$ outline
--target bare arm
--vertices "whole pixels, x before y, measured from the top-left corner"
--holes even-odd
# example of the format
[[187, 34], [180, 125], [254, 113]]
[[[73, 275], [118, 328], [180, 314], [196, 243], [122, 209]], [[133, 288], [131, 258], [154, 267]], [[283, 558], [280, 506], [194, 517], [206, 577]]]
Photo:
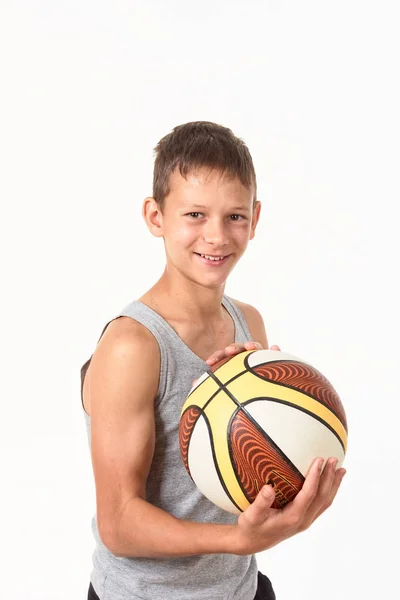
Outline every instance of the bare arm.
[[158, 387], [160, 360], [158, 344], [150, 332], [140, 324], [128, 318], [121, 318], [110, 324], [94, 353], [88, 375], [88, 390], [91, 418], [91, 441], [92, 461], [95, 480], [98, 528], [103, 542], [116, 556], [170, 557], [216, 553], [230, 553], [236, 550], [234, 543], [236, 526], [198, 523], [178, 519], [145, 501], [145, 485], [152, 459], [155, 445], [154, 402]]

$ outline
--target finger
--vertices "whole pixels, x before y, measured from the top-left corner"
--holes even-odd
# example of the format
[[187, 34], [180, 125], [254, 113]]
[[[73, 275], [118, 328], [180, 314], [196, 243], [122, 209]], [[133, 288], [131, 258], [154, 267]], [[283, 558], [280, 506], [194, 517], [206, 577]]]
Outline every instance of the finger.
[[229, 354], [242, 352], [245, 350], [250, 350], [255, 349], [260, 350], [262, 349], [262, 345], [258, 342], [254, 341], [250, 340], [252, 341], [247, 341], [243, 343], [233, 343], [225, 347], [225, 352], [229, 353]]
[[335, 476], [336, 468], [338, 462], [337, 458], [330, 457], [326, 462], [320, 478], [317, 492], [304, 517], [302, 523], [303, 529], [308, 528], [313, 522], [318, 514], [329, 506], [329, 500], [332, 487]]
[[[206, 361], [208, 365], [214, 364], [219, 361], [223, 359], [234, 355], [244, 351], [244, 350], [257, 349], [257, 345], [261, 347], [258, 343], [254, 342], [246, 342], [244, 343], [233, 343], [225, 347], [224, 350], [220, 350], [212, 354]], [[251, 345], [248, 348], [244, 348], [247, 344]]]
[[226, 350], [230, 347], [227, 347], [223, 350], [219, 350], [214, 353], [206, 360], [207, 364], [213, 364], [222, 360], [228, 356], [232, 355], [232, 357], [234, 353], [233, 349], [229, 350]]
[[261, 350], [263, 349], [262, 345], [258, 342], [253, 341], [249, 341], [244, 343], [244, 346], [246, 350], [253, 350], [251, 349]]
[[299, 519], [304, 518], [307, 511], [317, 494], [322, 471], [324, 464], [322, 457], [314, 460], [308, 472], [302, 488], [291, 503], [286, 506], [283, 510], [287, 512], [288, 516]]
[[225, 358], [233, 356], [237, 354], [246, 350], [262, 350], [262, 347], [260, 343], [252, 341], [241, 343], [233, 343], [227, 346], [226, 346], [224, 350], [220, 350], [212, 354], [206, 361], [207, 365], [212, 365]]
[[330, 458], [326, 463], [325, 467], [321, 476], [321, 478], [318, 492], [318, 496], [324, 497], [329, 496], [333, 483], [335, 476], [338, 460], [339, 459], [334, 458]]
[[247, 341], [243, 343], [233, 343], [225, 347], [225, 352], [228, 354], [233, 354], [242, 352], [245, 350], [258, 349], [262, 349], [262, 347], [260, 343], [253, 341]]
[[263, 524], [268, 516], [275, 498], [275, 493], [273, 489], [270, 485], [265, 485], [257, 495], [254, 501], [239, 517], [239, 522], [244, 522], [249, 525], [254, 526], [259, 526]]
[[225, 357], [225, 355], [220, 351], [216, 353], [215, 353], [212, 355], [207, 359], [206, 358], [206, 363], [210, 365], [215, 363]]
[[225, 352], [229, 355], [239, 354], [239, 352], [243, 352], [246, 350], [262, 350], [263, 348], [259, 342], [254, 342], [252, 339], [251, 341], [242, 343], [236, 342], [234, 344], [230, 344], [225, 348]]
[[276, 345], [272, 345], [270, 348], [270, 350], [281, 351], [280, 347]]
[[327, 502], [325, 506], [322, 506], [315, 516], [313, 520], [314, 521], [331, 505], [333, 501], [336, 496], [347, 470], [341, 468], [336, 470], [336, 471]]

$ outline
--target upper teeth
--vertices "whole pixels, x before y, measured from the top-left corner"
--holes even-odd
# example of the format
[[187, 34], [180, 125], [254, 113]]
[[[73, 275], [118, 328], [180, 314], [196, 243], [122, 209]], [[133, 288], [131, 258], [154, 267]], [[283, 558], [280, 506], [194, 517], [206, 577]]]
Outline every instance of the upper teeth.
[[221, 260], [224, 258], [223, 256], [219, 257], [214, 257], [202, 254], [201, 255], [201, 256], [206, 258], [210, 260], [216, 261]]

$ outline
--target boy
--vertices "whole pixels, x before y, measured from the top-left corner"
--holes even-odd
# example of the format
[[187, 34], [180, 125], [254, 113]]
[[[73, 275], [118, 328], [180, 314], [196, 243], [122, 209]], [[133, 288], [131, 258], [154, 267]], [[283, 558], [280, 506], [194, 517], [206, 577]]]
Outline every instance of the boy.
[[224, 290], [227, 278], [254, 236], [260, 212], [253, 162], [246, 145], [227, 128], [208, 122], [193, 122], [177, 127], [157, 144], [152, 196], [145, 199], [142, 213], [151, 234], [163, 238], [167, 264], [161, 278], [139, 300], [131, 302], [104, 329], [93, 356], [82, 368], [82, 398], [90, 443], [96, 491], [96, 515], [93, 520], [93, 531], [96, 543], [88, 598], [92, 600], [268, 600], [276, 597], [267, 576], [258, 573], [255, 554], [307, 528], [333, 501], [345, 471], [330, 458], [322, 472], [322, 460], [316, 460], [311, 467], [303, 488], [294, 501], [282, 510], [270, 509], [275, 494], [271, 486], [264, 486], [251, 506], [237, 518], [216, 507], [200, 493], [186, 472], [180, 454], [178, 433], [180, 410], [194, 379], [202, 374], [206, 368], [225, 356], [248, 349], [269, 347], [262, 318], [256, 309], [226, 296]]

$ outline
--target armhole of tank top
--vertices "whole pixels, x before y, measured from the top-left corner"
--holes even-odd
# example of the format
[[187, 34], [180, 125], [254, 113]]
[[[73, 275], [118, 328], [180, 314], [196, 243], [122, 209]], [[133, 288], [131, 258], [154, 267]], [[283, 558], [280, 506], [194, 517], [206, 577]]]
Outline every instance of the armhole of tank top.
[[167, 361], [167, 354], [162, 336], [152, 324], [144, 323], [141, 319], [139, 315], [130, 314], [126, 309], [115, 318], [126, 316], [136, 321], [146, 328], [153, 336], [156, 340], [158, 344], [160, 352], [160, 367], [159, 380], [157, 394], [154, 400], [156, 405], [157, 407], [165, 395], [166, 391], [166, 383]]
[[[128, 314], [121, 312], [110, 320], [104, 327], [96, 345], [96, 347], [111, 322], [123, 316], [131, 318], [135, 320], [148, 329], [157, 342], [160, 350], [160, 368], [159, 381], [157, 393], [155, 400], [155, 405], [158, 406], [158, 405], [165, 394], [166, 388], [167, 355], [161, 335], [157, 332], [155, 328], [149, 326], [143, 323], [140, 319]], [[83, 398], [83, 390], [84, 380], [92, 358], [93, 354], [86, 362], [81, 369], [81, 405], [85, 414], [90, 418], [84, 407]]]
[[224, 295], [224, 301], [229, 309], [233, 312], [236, 318], [240, 325], [245, 337], [245, 341], [253, 341], [253, 338], [247, 324], [247, 322], [243, 313], [241, 310], [230, 297]]

